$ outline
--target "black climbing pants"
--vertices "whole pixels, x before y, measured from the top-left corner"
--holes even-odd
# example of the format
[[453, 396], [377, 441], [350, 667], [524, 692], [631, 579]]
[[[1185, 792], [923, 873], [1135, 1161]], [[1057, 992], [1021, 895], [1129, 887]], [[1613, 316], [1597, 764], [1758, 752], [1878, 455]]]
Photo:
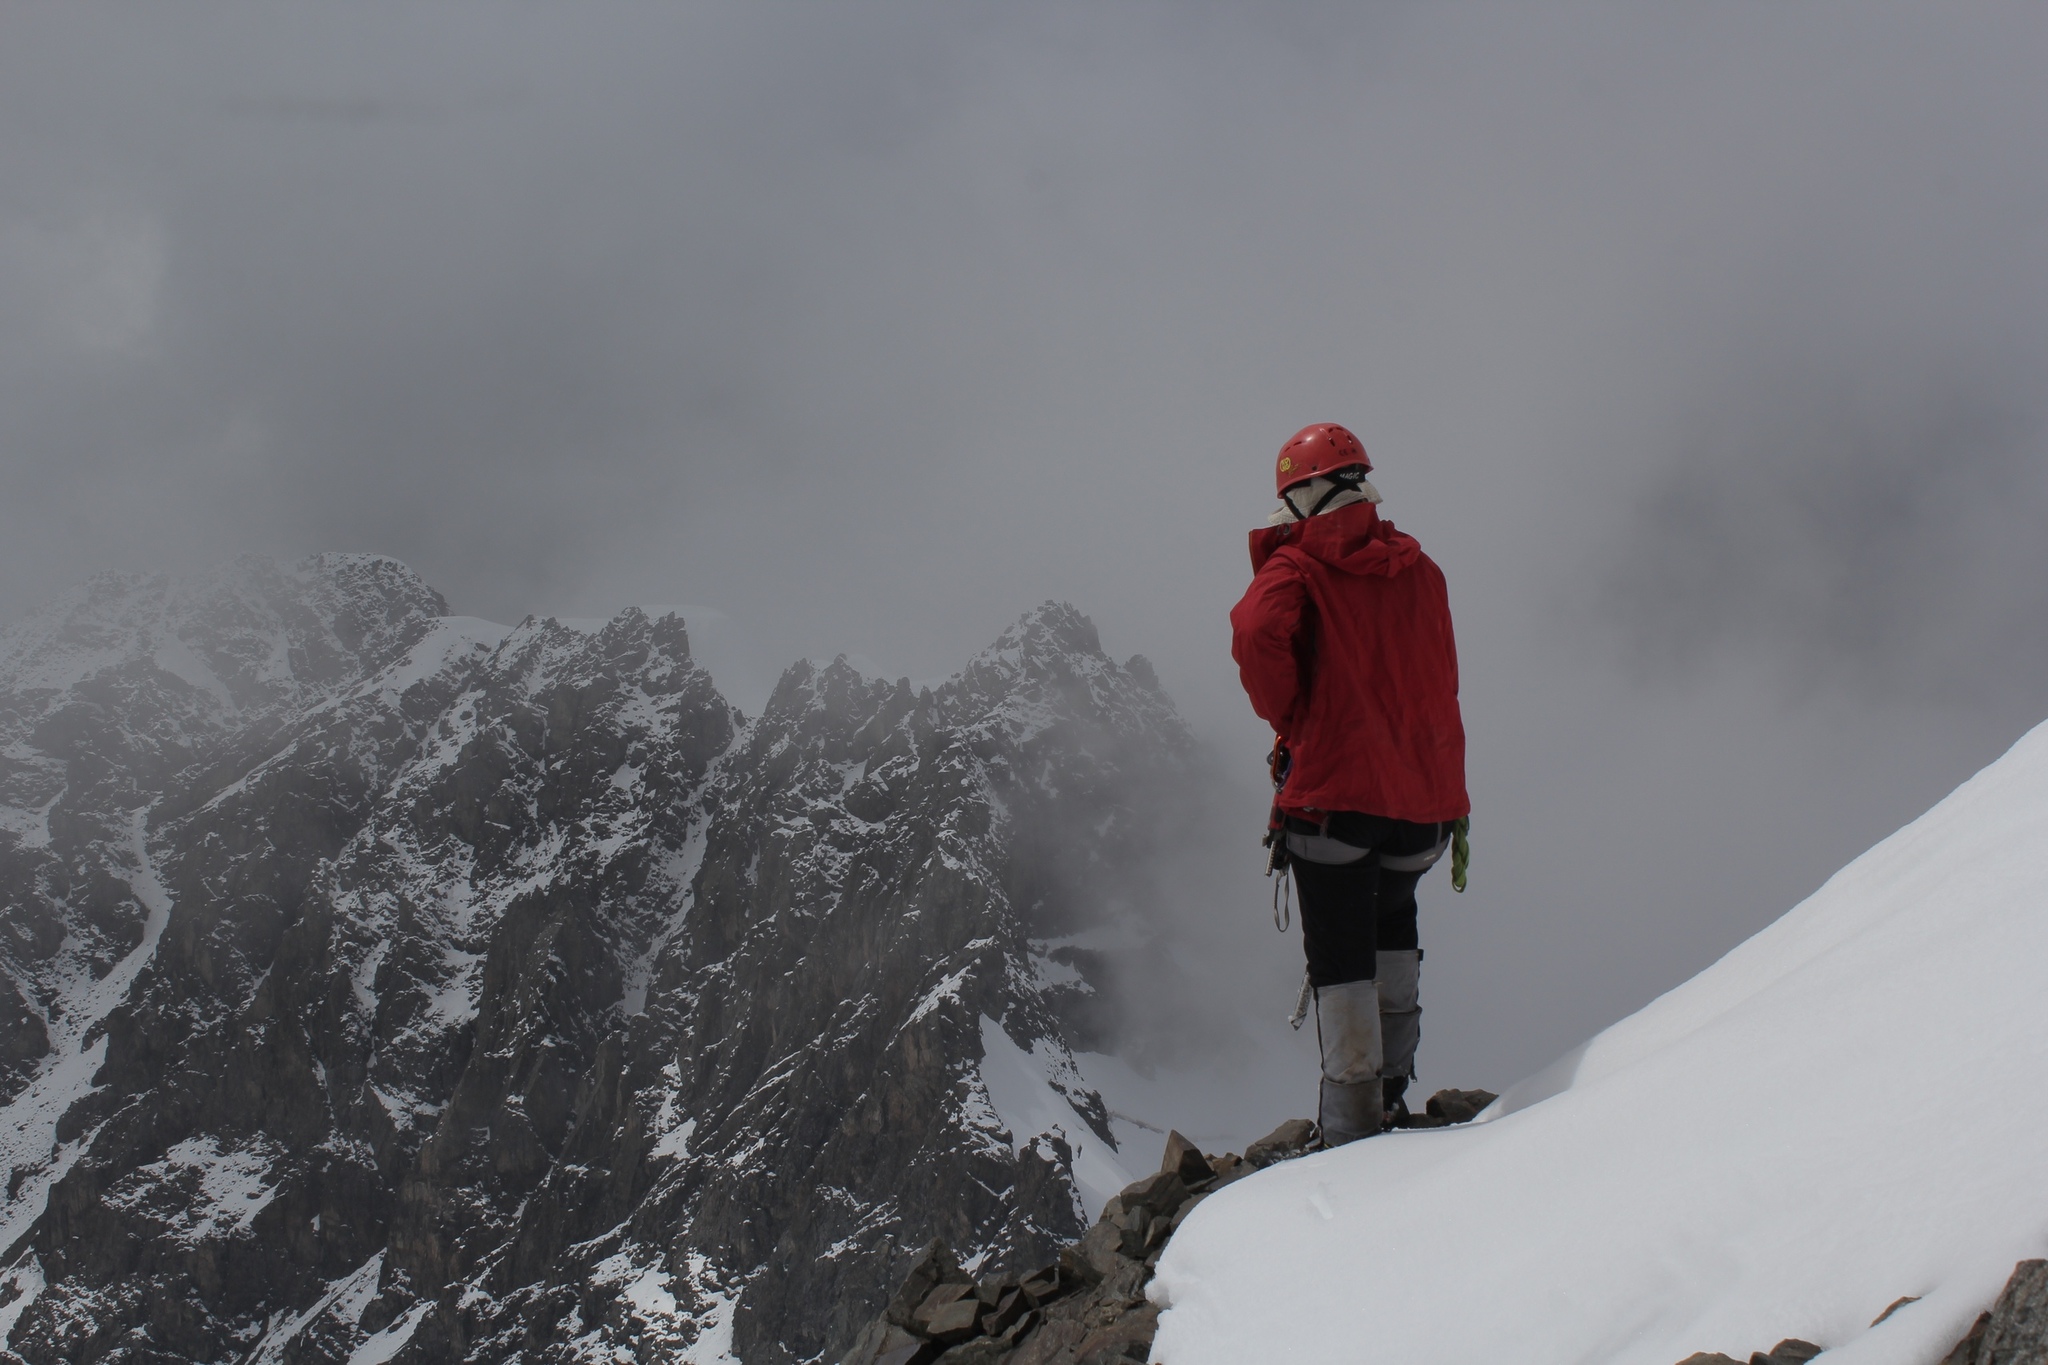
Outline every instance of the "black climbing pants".
[[[1368, 849], [1366, 856], [1347, 863], [1316, 862], [1291, 851], [1290, 866], [1299, 905], [1310, 984], [1319, 988], [1376, 977], [1376, 951], [1418, 948], [1416, 887], [1426, 867], [1398, 871], [1382, 868], [1381, 858], [1410, 862], [1442, 844], [1445, 827], [1340, 812], [1332, 816], [1325, 835], [1353, 848]], [[1290, 820], [1289, 832], [1304, 833], [1318, 828]]]

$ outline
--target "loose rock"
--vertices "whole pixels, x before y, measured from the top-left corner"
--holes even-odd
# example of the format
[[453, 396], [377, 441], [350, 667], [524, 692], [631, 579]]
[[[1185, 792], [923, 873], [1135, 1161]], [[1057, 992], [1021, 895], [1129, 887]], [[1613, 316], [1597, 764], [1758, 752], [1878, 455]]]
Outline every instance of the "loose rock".
[[1170, 1131], [1160, 1169], [1177, 1174], [1185, 1184], [1191, 1186], [1213, 1177], [1216, 1173], [1209, 1161], [1194, 1144], [1177, 1131]]
[[[995, 1276], [973, 1283], [944, 1244], [927, 1246], [883, 1316], [862, 1333], [844, 1365], [1130, 1365], [1148, 1360], [1159, 1313], [1143, 1293], [1158, 1258], [1186, 1218], [1211, 1192], [1266, 1166], [1316, 1151], [1318, 1136], [1314, 1123], [1300, 1119], [1287, 1121], [1239, 1155], [1205, 1155], [1178, 1132], [1169, 1134], [1160, 1168], [1106, 1200], [1099, 1219], [1079, 1240], [1062, 1249], [1057, 1262], [1012, 1282]], [[1465, 1119], [1494, 1098], [1485, 1092], [1447, 1091]], [[1686, 1365], [1740, 1365], [1724, 1356], [1701, 1356]]]
[[1011, 1344], [990, 1337], [983, 1337], [954, 1346], [935, 1358], [935, 1365], [993, 1365], [1004, 1358], [1012, 1348]]
[[1149, 1357], [1151, 1344], [1157, 1328], [1158, 1308], [1146, 1302], [1118, 1316], [1114, 1321], [1093, 1331], [1077, 1345], [1075, 1365], [1109, 1365], [1113, 1362], [1129, 1360], [1144, 1361]]
[[1450, 1123], [1459, 1123], [1469, 1121], [1499, 1097], [1495, 1094], [1482, 1090], [1466, 1090], [1444, 1089], [1435, 1093], [1426, 1103], [1426, 1115], [1443, 1119]]
[[912, 1317], [929, 1296], [942, 1284], [972, 1284], [951, 1250], [942, 1240], [934, 1240], [926, 1246], [885, 1310], [884, 1317], [889, 1321], [905, 1328], [912, 1326]]
[[1187, 1187], [1176, 1171], [1163, 1170], [1127, 1186], [1116, 1198], [1125, 1211], [1143, 1209], [1149, 1213], [1171, 1215], [1188, 1197]]
[[1244, 1161], [1254, 1168], [1261, 1168], [1277, 1161], [1300, 1155], [1308, 1151], [1317, 1139], [1317, 1129], [1310, 1120], [1294, 1119], [1282, 1124], [1265, 1137], [1249, 1145], [1244, 1154]]
[[937, 1356], [940, 1348], [897, 1325], [878, 1318], [863, 1332], [845, 1360], [847, 1365], [925, 1365]]
[[1034, 1272], [1023, 1279], [1019, 1285], [1019, 1289], [1031, 1308], [1041, 1308], [1076, 1287], [1071, 1281], [1064, 1278], [1059, 1265], [1055, 1264]]
[[974, 1297], [964, 1297], [943, 1305], [923, 1320], [924, 1335], [943, 1346], [956, 1344], [980, 1334], [983, 1306]]

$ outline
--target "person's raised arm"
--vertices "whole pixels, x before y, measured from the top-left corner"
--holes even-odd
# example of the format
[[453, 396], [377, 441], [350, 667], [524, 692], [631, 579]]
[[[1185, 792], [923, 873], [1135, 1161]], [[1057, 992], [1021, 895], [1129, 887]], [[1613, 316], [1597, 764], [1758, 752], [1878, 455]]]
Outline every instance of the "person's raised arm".
[[1240, 602], [1232, 610], [1233, 641], [1232, 654], [1255, 712], [1285, 738], [1304, 691], [1296, 642], [1308, 600], [1306, 585], [1298, 571], [1281, 556], [1265, 562]]

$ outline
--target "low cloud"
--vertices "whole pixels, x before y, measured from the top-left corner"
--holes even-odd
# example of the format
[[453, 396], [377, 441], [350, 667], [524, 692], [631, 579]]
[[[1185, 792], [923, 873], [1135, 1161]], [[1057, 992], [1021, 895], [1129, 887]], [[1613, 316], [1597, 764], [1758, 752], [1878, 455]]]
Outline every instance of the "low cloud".
[[1847, 692], [1871, 700], [1983, 705], [2021, 694], [2048, 704], [2048, 534], [2048, 427], [2036, 385], [1995, 383], [1998, 369], [1958, 376], [1935, 363], [1902, 371], [1873, 370], [1846, 377], [1788, 366], [1716, 399], [1672, 436], [1665, 464], [1646, 478], [1608, 564], [1600, 606], [1638, 671], [1665, 680], [1708, 673], [1733, 660], [1761, 666], [1798, 692]]
[[58, 227], [25, 218], [0, 219], [0, 302], [15, 318], [29, 320], [27, 335], [16, 331], [14, 340], [88, 353], [132, 351], [148, 343], [156, 326], [166, 274], [166, 251], [160, 226], [146, 219], [94, 213]]

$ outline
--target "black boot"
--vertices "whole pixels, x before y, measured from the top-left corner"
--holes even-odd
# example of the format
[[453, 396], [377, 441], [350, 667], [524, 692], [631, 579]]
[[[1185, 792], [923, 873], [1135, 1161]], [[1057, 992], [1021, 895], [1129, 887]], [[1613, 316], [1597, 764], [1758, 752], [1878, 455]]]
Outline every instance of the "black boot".
[[1405, 1100], [1405, 1091], [1409, 1083], [1407, 1076], [1382, 1077], [1384, 1121], [1384, 1128], [1391, 1129], [1405, 1127], [1410, 1117], [1410, 1112]]

